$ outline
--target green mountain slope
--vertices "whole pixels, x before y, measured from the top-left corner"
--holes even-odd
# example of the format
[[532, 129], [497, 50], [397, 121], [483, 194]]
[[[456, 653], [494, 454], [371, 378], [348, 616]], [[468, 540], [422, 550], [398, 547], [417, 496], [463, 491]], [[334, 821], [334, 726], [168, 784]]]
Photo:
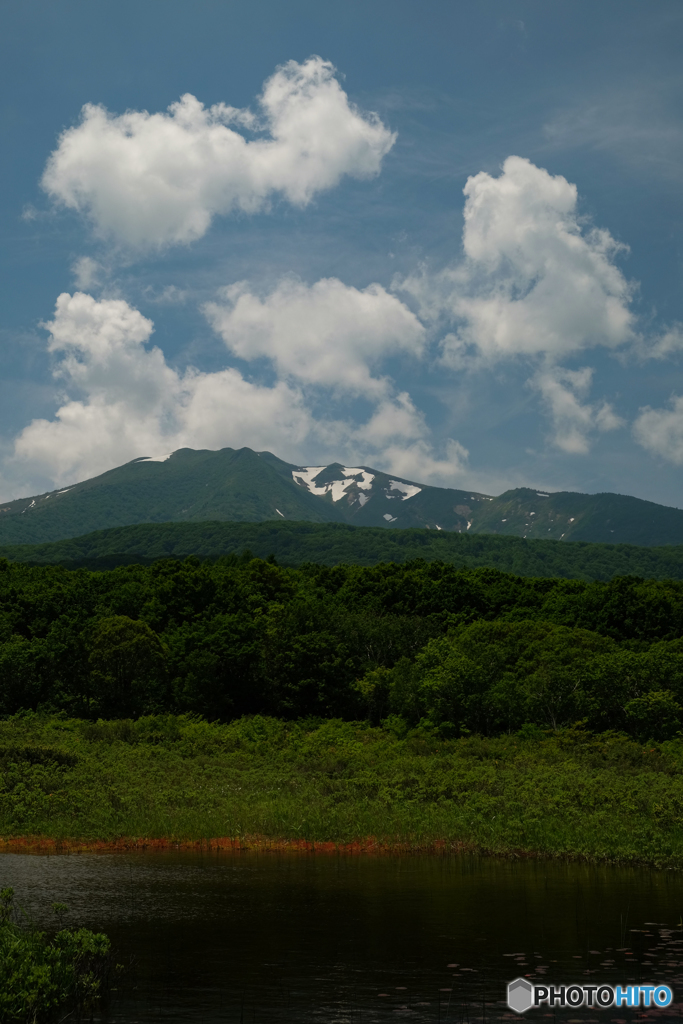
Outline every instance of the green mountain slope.
[[642, 546], [683, 544], [683, 510], [616, 494], [544, 493], [523, 487], [494, 497], [474, 492], [419, 484], [366, 467], [345, 467], [338, 463], [323, 467], [301, 467], [285, 462], [268, 452], [226, 448], [216, 452], [182, 449], [168, 456], [138, 459], [71, 487], [0, 505], [0, 545], [50, 542], [116, 527], [141, 523], [222, 521], [227, 522], [263, 522], [276, 520], [318, 523], [340, 523], [393, 530], [417, 528], [446, 533], [497, 534], [530, 538], [628, 544]]
[[69, 488], [0, 505], [0, 544], [48, 542], [97, 530], [143, 522], [205, 521], [211, 520], [256, 522], [277, 519], [317, 522], [344, 522], [372, 526], [428, 527], [450, 530], [465, 530], [473, 509], [492, 499], [465, 491], [422, 486], [363, 467], [349, 470], [338, 464], [311, 469], [286, 463], [270, 453], [228, 449], [217, 451], [180, 450], [158, 459], [138, 459]]
[[257, 557], [273, 555], [283, 564], [296, 565], [309, 561], [332, 566], [341, 563], [372, 565], [382, 562], [405, 562], [418, 557], [472, 568], [487, 566], [524, 576], [608, 580], [615, 576], [634, 575], [654, 579], [683, 579], [683, 546], [662, 548], [531, 540], [511, 536], [477, 535], [409, 529], [358, 528], [347, 524], [265, 522], [259, 523], [206, 522], [143, 524], [92, 533], [82, 537], [47, 544], [0, 547], [0, 556], [11, 560], [105, 569], [128, 563], [150, 561], [166, 557], [184, 558], [190, 554], [209, 559], [249, 550]]
[[557, 539], [609, 543], [626, 543], [636, 545], [663, 545], [683, 543], [683, 511], [633, 497], [609, 493], [590, 495], [572, 492], [560, 492], [545, 494], [526, 488], [518, 488], [504, 493], [490, 502], [484, 503], [473, 518], [472, 533], [493, 533], [543, 539]]
[[8, 503], [0, 508], [0, 543], [32, 543], [76, 536], [95, 530], [144, 522], [223, 520], [238, 521], [257, 521], [281, 517], [318, 522], [339, 519], [337, 511], [294, 483], [291, 477], [291, 467], [267, 453], [258, 454], [246, 448], [240, 450], [224, 449], [218, 452], [181, 449], [162, 461], [139, 459], [64, 490]]

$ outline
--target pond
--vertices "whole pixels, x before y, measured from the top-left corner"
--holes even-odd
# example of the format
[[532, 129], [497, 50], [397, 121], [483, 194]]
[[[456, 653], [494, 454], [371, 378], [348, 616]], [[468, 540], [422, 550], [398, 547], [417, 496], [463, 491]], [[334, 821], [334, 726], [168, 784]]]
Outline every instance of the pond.
[[534, 984], [663, 982], [673, 987], [675, 1004], [665, 1010], [533, 1008], [524, 1018], [611, 1022], [648, 1018], [683, 1019], [680, 997], [683, 992], [683, 875], [671, 872], [460, 856], [291, 854], [255, 852], [205, 854], [169, 852], [144, 854], [1, 855], [0, 886], [14, 886], [17, 901], [40, 923], [51, 923], [50, 903], [60, 900], [70, 907], [66, 922], [108, 932], [121, 962], [133, 962], [126, 982], [101, 1019], [113, 1022], [233, 1022], [243, 1024], [388, 1021], [404, 1015], [417, 1022], [518, 1020], [505, 1006], [507, 982], [527, 975]]

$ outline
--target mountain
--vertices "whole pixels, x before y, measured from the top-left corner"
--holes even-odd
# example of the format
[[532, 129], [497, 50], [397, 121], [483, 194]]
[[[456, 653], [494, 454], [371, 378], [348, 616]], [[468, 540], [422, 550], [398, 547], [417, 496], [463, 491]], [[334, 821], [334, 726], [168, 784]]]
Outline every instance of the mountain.
[[36, 543], [77, 536], [97, 530], [143, 522], [241, 521], [286, 520], [318, 522], [351, 522], [355, 525], [376, 526], [428, 527], [450, 530], [466, 530], [472, 509], [491, 499], [471, 492], [423, 486], [364, 467], [346, 468], [337, 463], [326, 467], [302, 467], [286, 463], [270, 453], [228, 448], [217, 451], [181, 449], [169, 455], [141, 458], [71, 487], [0, 505], [0, 544]]
[[218, 451], [182, 449], [167, 455], [141, 458], [73, 486], [0, 505], [0, 545], [44, 543], [139, 523], [228, 521], [237, 522], [292, 521], [400, 529], [419, 528], [445, 532], [499, 534], [542, 539], [583, 541], [646, 546], [683, 544], [683, 510], [617, 494], [546, 493], [527, 488], [513, 489], [497, 497], [471, 491], [428, 486], [365, 467], [346, 467], [336, 462], [328, 466], [304, 467], [284, 462], [269, 452], [225, 448]]
[[403, 530], [352, 526], [342, 523], [279, 522], [215, 522], [141, 524], [99, 531], [80, 537], [49, 543], [0, 547], [0, 557], [33, 565], [60, 564], [68, 568], [110, 569], [133, 563], [147, 563], [168, 557], [182, 559], [190, 555], [213, 559], [228, 555], [243, 556], [246, 551], [261, 559], [274, 555], [280, 564], [297, 566], [308, 561], [333, 566], [342, 563], [370, 566], [383, 562], [401, 563], [417, 558], [471, 568], [486, 566], [523, 576], [600, 580], [629, 575], [661, 580], [683, 579], [683, 547], [642, 547], [547, 540], [418, 529]]
[[504, 493], [489, 504], [480, 507], [473, 523], [472, 532], [505, 534], [533, 538], [596, 542], [613, 544], [618, 543], [646, 546], [683, 544], [683, 510], [620, 494], [602, 493], [591, 495], [574, 492], [545, 493], [526, 488], [518, 488]]

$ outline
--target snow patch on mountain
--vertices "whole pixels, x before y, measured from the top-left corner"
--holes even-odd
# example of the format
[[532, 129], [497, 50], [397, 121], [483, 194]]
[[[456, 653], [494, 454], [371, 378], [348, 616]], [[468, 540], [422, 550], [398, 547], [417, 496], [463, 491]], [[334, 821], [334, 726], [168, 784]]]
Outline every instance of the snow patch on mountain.
[[[325, 467], [310, 467], [297, 469], [292, 471], [292, 476], [295, 482], [300, 484], [304, 484], [312, 493], [316, 493], [316, 489], [313, 482], [315, 478]], [[324, 493], [324, 489], [320, 489], [320, 493]]]
[[421, 492], [422, 488], [418, 486], [404, 483], [399, 481], [391, 480], [390, 485], [391, 490], [399, 491], [403, 496], [401, 500], [406, 500], [416, 495]]
[[[349, 488], [354, 484], [362, 491], [370, 490], [375, 476], [361, 468], [342, 467], [342, 477], [319, 484], [315, 484], [315, 478], [327, 467], [306, 467], [301, 469], [293, 470], [292, 475], [295, 483], [304, 484], [312, 494], [323, 496], [330, 493], [334, 502], [341, 500]], [[359, 495], [359, 499], [368, 498], [364, 495]]]
[[358, 487], [363, 490], [368, 490], [371, 488], [373, 480], [375, 479], [374, 475], [362, 469], [358, 468], [354, 469], [346, 469], [345, 474], [347, 478], [351, 477], [355, 478], [355, 482]]

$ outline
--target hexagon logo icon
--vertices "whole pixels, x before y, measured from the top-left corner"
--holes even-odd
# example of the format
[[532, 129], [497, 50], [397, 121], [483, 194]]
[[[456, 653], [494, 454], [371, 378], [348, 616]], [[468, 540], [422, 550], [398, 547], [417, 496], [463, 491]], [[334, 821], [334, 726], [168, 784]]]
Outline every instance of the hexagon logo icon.
[[508, 1007], [517, 1013], [524, 1013], [533, 1006], [533, 989], [531, 984], [524, 978], [518, 978], [508, 984]]

